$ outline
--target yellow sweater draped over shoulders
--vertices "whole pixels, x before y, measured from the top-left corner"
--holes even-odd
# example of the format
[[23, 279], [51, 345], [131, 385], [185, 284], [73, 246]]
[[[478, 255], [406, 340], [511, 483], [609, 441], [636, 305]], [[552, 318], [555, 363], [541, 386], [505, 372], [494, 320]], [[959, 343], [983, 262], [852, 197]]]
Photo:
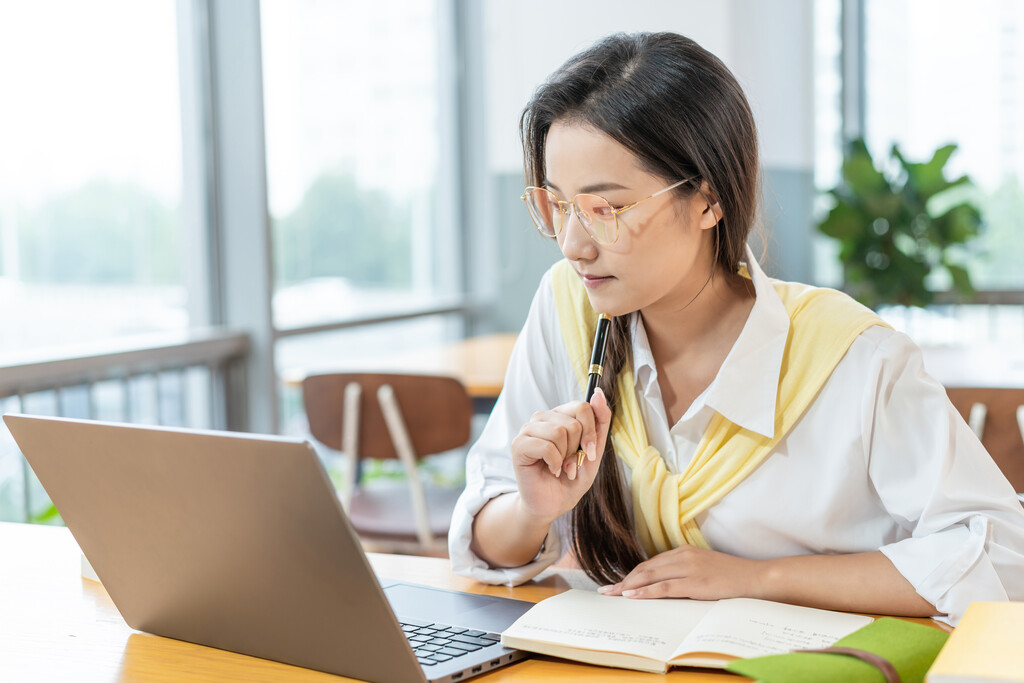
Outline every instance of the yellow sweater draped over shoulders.
[[[874, 312], [837, 290], [772, 280], [773, 285], [790, 316], [790, 327], [782, 360], [772, 438], [742, 428], [715, 412], [685, 472], [671, 473], [663, 457], [649, 442], [636, 393], [631, 359], [619, 370], [616, 388], [616, 408], [611, 428], [611, 440], [616, 455], [630, 468], [634, 516], [640, 542], [649, 556], [686, 544], [709, 547], [694, 519], [719, 501], [763, 462], [809, 407], [855, 339], [872, 325], [886, 325]], [[586, 385], [590, 353], [597, 317], [583, 285], [568, 261], [563, 260], [553, 267], [552, 282], [562, 336], [582, 390]]]

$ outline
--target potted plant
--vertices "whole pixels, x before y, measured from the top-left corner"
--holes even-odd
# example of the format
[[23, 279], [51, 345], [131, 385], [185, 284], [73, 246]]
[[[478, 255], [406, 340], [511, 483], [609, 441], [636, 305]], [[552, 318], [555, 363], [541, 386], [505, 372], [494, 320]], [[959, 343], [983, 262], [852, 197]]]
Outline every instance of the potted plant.
[[966, 251], [960, 247], [978, 235], [981, 219], [980, 212], [965, 196], [974, 185], [966, 175], [953, 180], [946, 180], [944, 167], [958, 146], [951, 144], [939, 148], [928, 162], [921, 163], [909, 162], [894, 144], [891, 151], [890, 167], [895, 171], [887, 174], [876, 166], [862, 138], [849, 142], [842, 168], [842, 183], [828, 193], [836, 202], [818, 228], [822, 233], [839, 241], [845, 290], [858, 300], [872, 308], [887, 304], [925, 306], [933, 301], [934, 292], [926, 287], [926, 279], [933, 270], [940, 268], [948, 272], [954, 290], [966, 298], [973, 296], [974, 289], [962, 259]]

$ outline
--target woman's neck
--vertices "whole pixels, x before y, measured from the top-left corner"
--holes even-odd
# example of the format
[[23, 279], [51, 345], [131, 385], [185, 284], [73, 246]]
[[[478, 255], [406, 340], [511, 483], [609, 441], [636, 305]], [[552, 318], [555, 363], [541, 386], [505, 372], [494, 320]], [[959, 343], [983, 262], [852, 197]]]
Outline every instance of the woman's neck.
[[750, 281], [738, 276], [728, 277], [721, 271], [717, 271], [703, 290], [685, 308], [672, 311], [645, 310], [641, 312], [652, 355], [658, 370], [658, 381], [670, 426], [675, 424], [693, 402], [713, 381], [741, 332], [753, 305], [754, 295]]
[[730, 348], [746, 319], [754, 299], [752, 282], [738, 275], [727, 276], [721, 269], [717, 269], [707, 278], [694, 279], [695, 292], [692, 299], [681, 308], [669, 309], [649, 308], [641, 311], [647, 336], [653, 350], [660, 350], [666, 356], [675, 356], [677, 350], [719, 346], [723, 336], [731, 336]]

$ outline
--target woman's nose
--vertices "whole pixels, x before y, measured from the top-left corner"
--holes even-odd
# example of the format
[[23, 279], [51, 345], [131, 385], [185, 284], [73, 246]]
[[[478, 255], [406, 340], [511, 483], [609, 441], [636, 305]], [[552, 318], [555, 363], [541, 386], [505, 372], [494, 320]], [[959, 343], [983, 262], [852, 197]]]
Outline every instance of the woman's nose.
[[559, 246], [564, 256], [570, 260], [591, 260], [597, 256], [597, 247], [578, 217], [578, 213], [573, 207], [570, 211], [559, 237]]

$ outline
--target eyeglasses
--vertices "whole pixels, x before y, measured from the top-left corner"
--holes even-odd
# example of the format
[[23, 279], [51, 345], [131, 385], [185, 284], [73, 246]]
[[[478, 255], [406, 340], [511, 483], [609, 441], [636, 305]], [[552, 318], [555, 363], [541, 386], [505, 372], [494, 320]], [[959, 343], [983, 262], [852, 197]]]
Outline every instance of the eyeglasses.
[[541, 234], [553, 238], [558, 236], [574, 208], [578, 218], [590, 237], [599, 244], [608, 245], [615, 243], [619, 237], [618, 215], [635, 207], [643, 202], [663, 194], [693, 179], [692, 177], [677, 182], [644, 198], [626, 206], [616, 209], [605, 199], [599, 196], [590, 194], [578, 194], [570, 201], [560, 201], [555, 194], [545, 188], [531, 186], [526, 188], [521, 198], [526, 204], [530, 216]]

